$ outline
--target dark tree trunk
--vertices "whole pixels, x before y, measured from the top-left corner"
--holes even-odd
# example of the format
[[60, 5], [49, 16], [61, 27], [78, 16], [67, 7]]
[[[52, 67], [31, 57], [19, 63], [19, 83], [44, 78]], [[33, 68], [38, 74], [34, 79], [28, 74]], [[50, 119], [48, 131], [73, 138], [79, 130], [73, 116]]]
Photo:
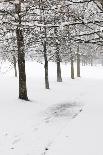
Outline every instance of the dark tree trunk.
[[62, 82], [61, 72], [61, 68], [60, 64], [61, 60], [60, 58], [59, 47], [58, 43], [56, 43], [56, 49], [57, 47], [56, 51], [56, 55], [57, 67], [57, 82]]
[[[61, 62], [59, 50], [59, 45], [57, 41], [56, 43], [56, 55], [57, 69], [57, 82], [62, 82], [61, 71], [61, 67], [60, 62]], [[57, 36], [58, 31], [56, 26], [54, 29], [55, 36], [56, 35]], [[54, 20], [54, 24], [56, 24], [55, 19]]]
[[73, 56], [71, 56], [71, 78], [74, 79], [74, 63]]
[[57, 64], [57, 82], [62, 82], [61, 71], [60, 61], [58, 61]]
[[44, 41], [44, 56], [45, 66], [44, 64], [45, 72], [45, 88], [48, 89], [49, 89], [49, 85], [48, 74], [48, 63], [46, 49], [46, 41]]
[[56, 54], [57, 54], [57, 82], [62, 82], [61, 71], [60, 60], [60, 56], [58, 50]]
[[77, 53], [77, 77], [80, 77], [80, 54]]
[[19, 76], [19, 98], [24, 100], [28, 100], [27, 94], [26, 81], [25, 65], [25, 57], [24, 46], [23, 37], [22, 30], [19, 28], [17, 28], [16, 31], [17, 40], [18, 50], [18, 62]]
[[24, 100], [28, 100], [27, 94], [26, 81], [25, 65], [25, 55], [24, 46], [24, 42], [23, 33], [21, 27], [21, 0], [19, 0], [19, 3], [17, 4], [15, 4], [15, 10], [18, 16], [18, 23], [19, 23], [16, 29], [17, 44], [18, 52], [18, 62], [19, 78], [19, 98]]
[[13, 56], [13, 63], [14, 65], [15, 77], [17, 77], [17, 73], [16, 62], [16, 58], [17, 57]]

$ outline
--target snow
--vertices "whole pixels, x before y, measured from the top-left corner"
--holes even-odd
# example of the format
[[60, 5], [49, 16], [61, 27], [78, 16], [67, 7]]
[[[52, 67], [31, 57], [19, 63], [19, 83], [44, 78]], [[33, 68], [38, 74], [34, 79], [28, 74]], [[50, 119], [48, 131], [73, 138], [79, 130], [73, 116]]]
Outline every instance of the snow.
[[102, 123], [103, 113], [103, 99], [102, 95], [103, 73], [103, 67], [97, 66], [86, 66], [81, 68], [81, 78], [77, 78], [74, 80], [70, 79], [70, 66], [67, 64], [62, 64], [63, 83], [56, 83], [56, 66], [54, 63], [50, 63], [49, 68], [50, 90], [45, 90], [44, 85], [44, 66], [38, 63], [33, 63], [29, 62], [26, 64], [27, 76], [28, 95], [31, 101], [29, 102], [22, 101], [18, 99], [18, 79], [14, 78], [14, 71], [8, 67], [8, 71], [5, 75], [5, 69], [7, 72], [7, 65], [2, 66], [0, 77], [0, 154], [3, 155], [47, 155], [87, 155], [103, 155], [102, 142], [103, 144], [103, 133], [102, 135], [103, 127]]
[[102, 155], [103, 153], [102, 145], [103, 141], [103, 133], [102, 135], [103, 127], [102, 121], [103, 117], [102, 110], [103, 110], [103, 106], [102, 91], [102, 85], [103, 81], [90, 80], [88, 83], [90, 82], [89, 86], [87, 85], [88, 88], [83, 96], [84, 99], [83, 100], [85, 104], [85, 106], [79, 116], [77, 116], [74, 120], [69, 123], [68, 124], [66, 128], [65, 128], [60, 136], [52, 146], [52, 148], [50, 148], [50, 153], [49, 151], [48, 155], [54, 154], [53, 155], [59, 154], [64, 155], [62, 154], [68, 155], [66, 154], [77, 155], [88, 155], [92, 154], [95, 155]]

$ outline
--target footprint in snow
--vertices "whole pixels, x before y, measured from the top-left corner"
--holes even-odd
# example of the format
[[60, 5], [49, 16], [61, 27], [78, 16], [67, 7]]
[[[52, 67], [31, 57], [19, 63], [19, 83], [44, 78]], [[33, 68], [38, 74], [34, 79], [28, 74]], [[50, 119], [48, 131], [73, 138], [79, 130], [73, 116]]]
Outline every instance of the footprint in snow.
[[75, 103], [67, 103], [57, 104], [53, 106], [48, 108], [45, 113], [45, 122], [48, 123], [52, 121], [54, 119], [61, 118], [65, 117], [72, 118], [77, 116], [81, 109], [81, 106], [74, 102]]

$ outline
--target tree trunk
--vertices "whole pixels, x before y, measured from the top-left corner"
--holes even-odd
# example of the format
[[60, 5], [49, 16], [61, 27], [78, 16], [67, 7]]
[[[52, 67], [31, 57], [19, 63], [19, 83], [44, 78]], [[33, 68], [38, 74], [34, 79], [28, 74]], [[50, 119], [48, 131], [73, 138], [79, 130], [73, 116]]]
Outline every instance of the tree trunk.
[[17, 28], [16, 31], [17, 38], [18, 52], [18, 62], [19, 76], [19, 98], [24, 100], [28, 100], [27, 94], [26, 81], [25, 65], [25, 57], [24, 46], [23, 37], [22, 30], [19, 28]]
[[74, 63], [73, 56], [71, 56], [71, 78], [74, 79]]
[[56, 43], [56, 49], [57, 47], [56, 51], [57, 49], [56, 54], [57, 68], [57, 82], [62, 82], [61, 71], [60, 60], [61, 62], [60, 58], [59, 47], [58, 43]]
[[[61, 60], [60, 59], [59, 46], [58, 41], [56, 41], [56, 55], [57, 69], [57, 82], [62, 82], [61, 72], [61, 68], [60, 64]], [[57, 36], [58, 31], [56, 26], [54, 29], [55, 36], [56, 35]], [[54, 24], [57, 24], [55, 22], [55, 18], [54, 20]]]
[[15, 77], [17, 77], [17, 73], [16, 62], [16, 58], [17, 57], [13, 56], [13, 63], [14, 65]]
[[45, 88], [48, 89], [49, 89], [49, 85], [48, 74], [48, 63], [46, 49], [46, 41], [44, 41], [44, 56], [45, 66], [44, 64], [45, 72]]
[[61, 71], [60, 61], [57, 61], [57, 82], [62, 82]]
[[59, 53], [57, 53], [57, 82], [62, 82], [61, 72], [60, 59]]
[[77, 77], [80, 77], [80, 54], [77, 53]]
[[19, 77], [19, 98], [24, 100], [28, 100], [27, 94], [26, 81], [25, 65], [25, 57], [24, 46], [24, 42], [23, 33], [21, 27], [21, 0], [19, 0], [19, 3], [17, 4], [15, 4], [15, 10], [18, 16], [18, 21], [19, 23], [16, 29], [17, 44], [18, 50], [18, 61]]
[[61, 62], [60, 57], [59, 50], [58, 43], [57, 46], [56, 56], [57, 66], [57, 82], [62, 82], [61, 71], [60, 60]]

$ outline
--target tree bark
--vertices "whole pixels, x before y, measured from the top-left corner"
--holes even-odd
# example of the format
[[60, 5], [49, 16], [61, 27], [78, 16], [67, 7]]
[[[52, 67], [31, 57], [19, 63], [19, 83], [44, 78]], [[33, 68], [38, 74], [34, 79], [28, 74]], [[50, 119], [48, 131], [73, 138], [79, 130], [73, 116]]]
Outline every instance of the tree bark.
[[16, 58], [17, 57], [13, 56], [13, 63], [14, 65], [15, 77], [17, 77], [17, 73], [16, 62]]
[[45, 88], [48, 89], [49, 89], [49, 85], [48, 74], [48, 63], [46, 49], [46, 41], [44, 41], [44, 56], [45, 66], [44, 64], [45, 72]]
[[80, 54], [77, 53], [77, 77], [80, 77]]
[[18, 21], [19, 23], [16, 29], [17, 44], [18, 52], [18, 61], [19, 77], [19, 99], [28, 100], [27, 94], [26, 79], [25, 64], [25, 55], [24, 46], [24, 42], [23, 33], [21, 27], [21, 13], [20, 15], [21, 11], [21, 0], [19, 0], [19, 4], [15, 4], [15, 9], [18, 16]]
[[[57, 82], [62, 82], [61, 72], [61, 68], [60, 64], [61, 60], [60, 58], [59, 45], [57, 40], [56, 42], [56, 55], [57, 69]], [[58, 36], [57, 33], [58, 31], [56, 26], [54, 29], [54, 32], [57, 37]], [[55, 19], [54, 20], [54, 24], [56, 24]]]
[[61, 71], [60, 61], [58, 62], [57, 63], [57, 82], [62, 82]]
[[28, 100], [27, 94], [26, 81], [25, 65], [25, 54], [24, 50], [23, 37], [22, 30], [19, 28], [17, 28], [16, 31], [17, 38], [18, 52], [18, 62], [19, 76], [19, 98], [24, 100]]
[[61, 72], [60, 59], [59, 51], [56, 52], [57, 62], [57, 82], [62, 82]]
[[73, 56], [71, 56], [71, 79], [74, 79], [74, 63]]

